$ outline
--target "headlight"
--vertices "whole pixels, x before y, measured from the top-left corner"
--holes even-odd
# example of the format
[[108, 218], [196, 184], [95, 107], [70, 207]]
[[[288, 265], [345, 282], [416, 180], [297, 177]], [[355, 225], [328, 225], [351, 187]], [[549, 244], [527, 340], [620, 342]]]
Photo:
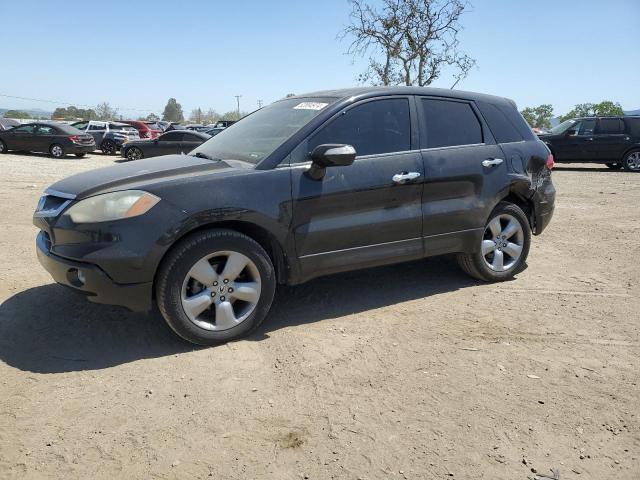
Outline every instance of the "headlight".
[[110, 221], [138, 216], [144, 214], [160, 201], [160, 198], [147, 192], [136, 190], [128, 190], [99, 195], [82, 200], [74, 205], [66, 212], [75, 223], [93, 223]]

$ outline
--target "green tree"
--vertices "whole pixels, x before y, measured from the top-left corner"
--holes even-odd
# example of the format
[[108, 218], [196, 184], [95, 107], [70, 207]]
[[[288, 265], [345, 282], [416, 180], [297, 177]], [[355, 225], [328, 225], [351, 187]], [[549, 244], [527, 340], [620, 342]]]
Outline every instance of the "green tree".
[[108, 102], [103, 102], [97, 106], [95, 112], [98, 120], [108, 121], [109, 120], [113, 120], [117, 118], [118, 112], [117, 108], [112, 108]]
[[73, 120], [93, 120], [97, 119], [97, 115], [93, 109], [79, 109], [74, 106], [70, 106], [66, 108], [60, 107], [55, 109], [51, 116], [52, 119]]
[[237, 110], [232, 110], [222, 115], [220, 119], [225, 120], [232, 120], [236, 121], [239, 120], [248, 114], [247, 112], [243, 112], [241, 111], [239, 116]]
[[167, 103], [164, 109], [162, 117], [164, 121], [176, 122], [180, 122], [184, 121], [184, 116], [181, 105], [177, 101], [175, 98], [170, 98]]
[[145, 117], [139, 117], [139, 120], [144, 121], [152, 122], [156, 122], [160, 120], [160, 117], [154, 113], [151, 113]]
[[531, 127], [542, 128], [551, 128], [551, 119], [553, 115], [553, 107], [549, 104], [544, 104], [536, 107], [526, 107], [521, 113]]
[[9, 110], [4, 113], [4, 118], [21, 119], [31, 119], [32, 117], [29, 113], [17, 110]]
[[595, 116], [609, 116], [624, 115], [624, 111], [619, 103], [606, 100], [596, 104], [588, 103], [578, 104], [569, 112], [560, 118], [563, 121], [573, 118]]

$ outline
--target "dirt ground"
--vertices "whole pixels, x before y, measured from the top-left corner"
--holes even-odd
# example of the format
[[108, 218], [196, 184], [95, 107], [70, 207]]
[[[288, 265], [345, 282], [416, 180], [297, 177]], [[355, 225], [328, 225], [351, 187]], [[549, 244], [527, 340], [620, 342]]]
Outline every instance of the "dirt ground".
[[562, 479], [640, 479], [640, 176], [599, 167], [563, 166], [553, 173], [558, 192], [556, 215], [547, 232], [533, 240], [528, 269], [505, 284], [481, 284], [464, 276], [451, 258], [441, 258], [318, 279], [301, 286], [279, 289], [272, 312], [259, 331], [249, 339], [214, 348], [194, 348], [175, 337], [157, 314], [143, 315], [89, 303], [53, 282], [36, 260], [31, 214], [44, 187], [61, 177], [114, 162], [98, 153], [85, 159], [52, 160], [44, 155], [0, 155], [0, 447], [0, 478], [27, 478], [408, 479], [538, 479], [535, 472]]

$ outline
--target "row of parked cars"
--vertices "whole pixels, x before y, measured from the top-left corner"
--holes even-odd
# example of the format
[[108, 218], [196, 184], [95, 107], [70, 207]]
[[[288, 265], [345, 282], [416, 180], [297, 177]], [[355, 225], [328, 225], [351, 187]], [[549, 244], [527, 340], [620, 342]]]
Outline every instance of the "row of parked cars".
[[105, 121], [81, 121], [70, 124], [44, 121], [22, 124], [8, 118], [0, 122], [0, 154], [10, 150], [48, 153], [57, 159], [72, 153], [80, 158], [97, 149], [101, 150], [104, 154], [113, 155], [120, 151], [121, 155], [129, 160], [175, 153], [188, 152], [235, 122], [223, 120], [211, 125], [184, 125], [166, 122], [123, 121], [119, 122]]

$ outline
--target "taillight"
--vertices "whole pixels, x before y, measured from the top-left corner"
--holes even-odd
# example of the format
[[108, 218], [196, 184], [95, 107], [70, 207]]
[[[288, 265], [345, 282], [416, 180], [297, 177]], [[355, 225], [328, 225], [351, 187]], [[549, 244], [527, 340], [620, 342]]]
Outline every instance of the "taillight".
[[73, 135], [69, 137], [69, 140], [74, 143], [80, 143], [80, 139], [79, 136], [75, 135]]
[[546, 161], [546, 167], [550, 170], [552, 170], [554, 167], [554, 159], [553, 154], [549, 153], [549, 154]]

